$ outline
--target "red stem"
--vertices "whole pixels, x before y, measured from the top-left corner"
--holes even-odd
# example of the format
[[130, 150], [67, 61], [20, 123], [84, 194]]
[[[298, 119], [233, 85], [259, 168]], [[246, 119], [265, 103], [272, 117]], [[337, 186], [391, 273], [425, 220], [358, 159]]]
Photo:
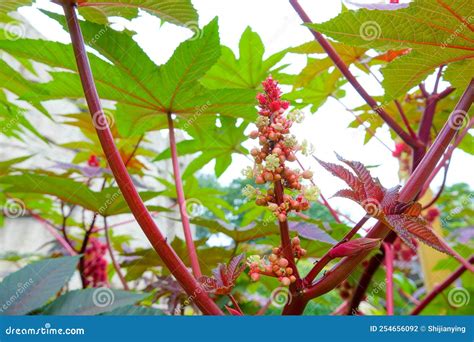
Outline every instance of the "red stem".
[[451, 158], [452, 154], [456, 148], [461, 142], [468, 132], [474, 125], [474, 118], [472, 118], [467, 126], [456, 138], [444, 155], [441, 161], [428, 178], [423, 188], [422, 194], [424, 194], [429, 187], [432, 181], [441, 169], [448, 163]]
[[331, 250], [339, 245], [348, 241], [354, 236], [370, 217], [366, 215], [355, 225], [353, 229], [348, 232], [341, 241], [336, 244], [329, 250], [320, 259], [310, 271], [305, 278], [304, 283], [309, 286], [312, 282], [321, 271], [332, 259], [332, 258], [329, 254]]
[[386, 271], [386, 305], [387, 315], [394, 315], [394, 309], [393, 286], [393, 259], [394, 257], [392, 244], [384, 242], [383, 246], [385, 253], [384, 259]]
[[[406, 184], [402, 189], [400, 193], [400, 201], [409, 202], [416, 198], [422, 187], [426, 179], [434, 168], [462, 123], [458, 120], [464, 115], [466, 115], [474, 99], [474, 81], [471, 82], [461, 97], [461, 98], [434, 142], [419, 165], [409, 178]], [[305, 291], [305, 296], [309, 298], [314, 298], [330, 291], [342, 281], [349, 276], [359, 263], [366, 257], [368, 253], [362, 253], [362, 254], [344, 259], [339, 263], [319, 281]], [[391, 230], [379, 222], [367, 234], [367, 238], [385, 238]]]
[[39, 222], [43, 223], [44, 226], [53, 236], [68, 253], [72, 256], [77, 255], [77, 253], [72, 247], [56, 230], [53, 224], [39, 215], [35, 213], [28, 209], [28, 213]]
[[103, 219], [104, 225], [104, 233], [106, 240], [108, 250], [112, 263], [117, 274], [121, 282], [124, 289], [124, 290], [129, 291], [130, 289], [124, 276], [121, 269], [119, 264], [115, 258], [111, 240], [110, 239], [108, 226], [107, 221], [107, 219], [104, 215]]
[[404, 123], [408, 130], [411, 136], [416, 139], [417, 137], [417, 136], [410, 124], [407, 117], [406, 116], [404, 111], [403, 108], [398, 100], [394, 100], [394, 102]]
[[[426, 308], [431, 301], [438, 295], [443, 291], [457, 279], [465, 272], [467, 268], [463, 264], [453, 273], [441, 283], [434, 288], [413, 310], [410, 315], [417, 315]], [[469, 261], [471, 264], [474, 263], [474, 256], [469, 257]]]
[[[105, 124], [105, 128], [96, 130], [103, 150], [118, 185], [131, 211], [147, 237], [165, 264], [172, 273], [188, 295], [192, 296], [196, 304], [204, 314], [215, 315], [223, 315], [223, 313], [194, 278], [176, 253], [167, 242], [154, 221], [140, 197], [135, 187], [117, 148], [109, 127]], [[107, 122], [102, 109], [92, 74], [82, 34], [75, 10], [75, 5], [65, 4], [63, 6], [69, 29], [79, 73], [90, 113], [100, 122]]]
[[234, 308], [239, 311], [241, 315], [245, 315], [244, 314], [238, 303], [232, 294], [229, 294], [228, 296], [233, 304]]
[[[335, 64], [348, 81], [372, 109], [399, 135], [402, 140], [412, 147], [419, 146], [419, 142], [403, 130], [403, 128], [370, 96], [350, 71], [348, 67], [328, 41], [319, 32], [309, 29], [315, 38]], [[289, 0], [290, 3], [303, 21], [305, 23], [312, 23], [312, 21], [300, 5], [297, 0]]]
[[[284, 222], [279, 221], [280, 232], [281, 240], [281, 245], [283, 254], [288, 261], [289, 262], [289, 266], [293, 269], [293, 273], [297, 280], [295, 284], [299, 287], [301, 284], [301, 279], [296, 266], [293, 254], [287, 218]], [[280, 205], [284, 202], [283, 199], [284, 189], [281, 181], [276, 181], [274, 184], [274, 190], [277, 204]], [[293, 283], [290, 289], [294, 289]]]
[[180, 171], [179, 165], [173, 119], [171, 114], [167, 114], [168, 119], [169, 135], [171, 155], [175, 183], [179, 208], [185, 237], [186, 245], [192, 269], [195, 277], [198, 278], [202, 276], [197, 253], [194, 243], [187, 212], [186, 203]]

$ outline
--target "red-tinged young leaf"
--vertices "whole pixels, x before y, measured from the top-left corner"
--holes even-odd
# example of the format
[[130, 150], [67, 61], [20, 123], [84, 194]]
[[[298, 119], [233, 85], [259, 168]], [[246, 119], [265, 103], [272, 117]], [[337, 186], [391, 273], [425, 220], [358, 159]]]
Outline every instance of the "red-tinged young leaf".
[[340, 197], [350, 199], [356, 202], [360, 202], [358, 201], [360, 200], [357, 194], [353, 191], [349, 189], [343, 189], [338, 191], [331, 197]]
[[421, 218], [408, 216], [404, 214], [399, 215], [390, 215], [386, 217], [386, 219], [390, 227], [396, 231], [405, 243], [413, 249], [417, 250], [411, 242], [409, 238], [414, 238], [441, 252], [454, 256], [450, 249], [446, 245], [444, 241], [434, 233], [428, 225], [428, 222]]
[[342, 162], [352, 168], [362, 184], [365, 191], [366, 197], [368, 199], [376, 200], [377, 201], [381, 201], [383, 197], [383, 191], [379, 184], [377, 184], [366, 167], [362, 163], [355, 161], [351, 161], [347, 160], [336, 154], [337, 158]]
[[360, 239], [355, 239], [341, 244], [333, 248], [329, 252], [329, 257], [334, 258], [343, 257], [356, 255], [379, 247], [382, 240], [378, 239], [364, 238], [358, 238]]
[[325, 162], [314, 157], [320, 164], [322, 166], [328, 171], [335, 176], [341, 179], [346, 182], [349, 187], [357, 193], [364, 188], [362, 184], [350, 171], [343, 167], [339, 165]]
[[226, 305], [225, 307], [226, 309], [231, 315], [236, 316], [243, 316], [242, 313], [237, 310], [234, 309], [229, 307]]
[[236, 256], [230, 261], [228, 265], [220, 264], [212, 271], [214, 277], [203, 276], [199, 278], [199, 281], [206, 292], [212, 293], [220, 295], [225, 295], [230, 293], [235, 284], [236, 280], [246, 267], [244, 260], [245, 258], [244, 254], [239, 254], [241, 255]]

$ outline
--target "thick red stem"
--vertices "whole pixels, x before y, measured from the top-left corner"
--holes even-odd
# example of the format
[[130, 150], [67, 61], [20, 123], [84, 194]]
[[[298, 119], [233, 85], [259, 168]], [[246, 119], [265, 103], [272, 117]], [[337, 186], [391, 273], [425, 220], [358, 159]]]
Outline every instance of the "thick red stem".
[[178, 159], [177, 148], [172, 115], [168, 113], [168, 119], [169, 135], [171, 155], [175, 183], [179, 208], [185, 237], [186, 245], [192, 269], [195, 277], [198, 278], [202, 276], [197, 253], [194, 243], [187, 212], [186, 203], [180, 172]]
[[394, 257], [393, 252], [393, 248], [392, 244], [384, 242], [383, 246], [385, 253], [384, 259], [386, 275], [386, 305], [387, 315], [394, 315], [394, 309], [393, 286], [393, 261]]
[[[426, 308], [431, 301], [435, 298], [450, 285], [464, 273], [467, 269], [463, 264], [453, 273], [441, 283], [434, 288], [414, 309], [411, 313], [411, 315], [417, 315]], [[470, 264], [474, 263], [474, 256], [471, 256], [469, 260]]]
[[[215, 315], [223, 315], [223, 313], [194, 278], [179, 257], [164, 238], [140, 197], [129, 175], [114, 141], [110, 128], [106, 125], [96, 130], [103, 150], [119, 187], [130, 209], [146, 236], [165, 264], [188, 294], [204, 314]], [[63, 6], [69, 29], [79, 73], [90, 113], [99, 122], [107, 123], [102, 109], [92, 74], [82, 34], [75, 10], [75, 5], [65, 4]]]
[[[391, 128], [399, 135], [402, 140], [412, 147], [419, 146], [419, 142], [402, 129], [403, 128], [380, 106], [377, 103], [367, 92], [357, 80], [353, 74], [350, 71], [348, 67], [330, 43], [320, 33], [310, 29], [312, 34], [348, 81], [366, 102], [388, 125]], [[290, 0], [290, 3], [303, 21], [305, 23], [313, 23], [300, 5], [297, 0]]]

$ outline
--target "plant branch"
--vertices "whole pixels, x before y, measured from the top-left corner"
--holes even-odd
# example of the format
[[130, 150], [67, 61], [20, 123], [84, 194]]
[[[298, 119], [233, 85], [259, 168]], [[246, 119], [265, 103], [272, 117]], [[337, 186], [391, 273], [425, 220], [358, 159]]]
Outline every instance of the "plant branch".
[[104, 233], [106, 240], [107, 246], [112, 263], [113, 266], [123, 286], [124, 290], [129, 291], [130, 289], [126, 281], [119, 264], [115, 258], [112, 244], [109, 233], [108, 225], [107, 221], [107, 217], [103, 216], [104, 228]]
[[[413, 147], [420, 146], [419, 142], [403, 130], [403, 128], [380, 106], [377, 103], [366, 91], [350, 71], [348, 67], [330, 43], [326, 40], [322, 34], [312, 29], [309, 29], [315, 38], [348, 81], [366, 102], [388, 125], [391, 128], [397, 133], [404, 142]], [[303, 21], [305, 23], [313, 23], [300, 5], [297, 0], [290, 0], [290, 3]]]
[[391, 243], [384, 242], [382, 246], [383, 246], [384, 250], [384, 257], [386, 276], [386, 305], [387, 315], [394, 315], [394, 309], [393, 286], [393, 261], [394, 257], [393, 252], [393, 247]]
[[[400, 192], [400, 201], [405, 202], [409, 202], [415, 199], [421, 190], [426, 179], [431, 173], [440, 159], [459, 128], [461, 127], [463, 118], [471, 106], [474, 98], [474, 81], [471, 82], [466, 89], [434, 142], [420, 163], [420, 164], [410, 176], [407, 182]], [[338, 284], [349, 276], [356, 267], [369, 253], [363, 253], [359, 255], [345, 258], [340, 262], [329, 272], [312, 286], [304, 291], [304, 295], [309, 298], [315, 298], [333, 289]], [[392, 231], [387, 227], [379, 222], [370, 230], [366, 237], [371, 238], [379, 238], [383, 239]]]
[[[447, 278], [441, 283], [436, 286], [413, 310], [410, 314], [413, 315], [417, 315], [425, 309], [427, 305], [450, 285], [462, 275], [467, 269], [463, 264], [458, 269]], [[469, 257], [469, 263], [474, 264], [474, 256]]]
[[244, 314], [238, 303], [232, 294], [229, 293], [228, 297], [229, 297], [235, 309], [242, 315], [244, 315]]
[[430, 207], [435, 204], [438, 199], [439, 199], [441, 195], [444, 190], [446, 182], [450, 163], [449, 162], [445, 165], [445, 169], [441, 186], [437, 193], [432, 199], [429, 203], [424, 206], [423, 205], [423, 210], [424, 210]]
[[343, 237], [343, 239], [336, 244], [329, 250], [316, 262], [314, 267], [310, 271], [304, 279], [305, 285], [310, 285], [316, 277], [329, 262], [333, 259], [330, 255], [330, 251], [341, 244], [346, 242], [350, 240], [360, 229], [366, 223], [370, 216], [366, 215]]
[[410, 124], [403, 109], [403, 108], [398, 100], [394, 100], [394, 102], [404, 123], [410, 134], [413, 138], [417, 139], [417, 136]]
[[472, 118], [469, 123], [460, 134], [459, 133], [454, 141], [450, 146], [443, 156], [442, 160], [440, 162], [427, 179], [423, 188], [422, 194], [425, 193], [432, 181], [438, 173], [450, 160], [455, 149], [461, 142], [463, 138], [467, 135], [469, 130], [474, 126], [474, 118]]
[[[189, 272], [185, 265], [163, 236], [140, 197], [122, 160], [115, 144], [110, 128], [106, 124], [105, 129], [97, 129], [97, 134], [111, 169], [126, 201], [138, 223], [160, 257], [188, 295], [192, 296], [198, 307], [204, 314], [223, 315], [223, 313]], [[79, 23], [76, 14], [74, 5], [64, 4], [63, 6], [67, 21], [77, 64], [86, 99], [91, 115], [96, 117], [101, 122], [106, 122], [95, 85]]]
[[28, 209], [27, 208], [28, 213], [39, 222], [43, 223], [44, 226], [50, 233], [68, 253], [72, 256], [77, 255], [77, 253], [73, 248], [56, 230], [54, 225], [49, 221], [45, 219], [39, 215]]
[[169, 113], [167, 116], [168, 122], [170, 146], [172, 163], [178, 203], [185, 237], [186, 245], [192, 269], [195, 277], [198, 278], [202, 276], [197, 253], [194, 243], [187, 212], [186, 203], [180, 172], [174, 128], [172, 115]]
[[[298, 287], [300, 287], [302, 282], [295, 263], [291, 242], [289, 231], [288, 222], [287, 218], [282, 222], [278, 219], [280, 229], [281, 243], [282, 250], [283, 254], [288, 261], [290, 266], [293, 270], [293, 275], [297, 278], [296, 285]], [[283, 198], [284, 190], [281, 181], [275, 181], [274, 185], [274, 189], [276, 200], [277, 205], [281, 205], [284, 201]], [[293, 285], [289, 287], [293, 287], [294, 283]]]

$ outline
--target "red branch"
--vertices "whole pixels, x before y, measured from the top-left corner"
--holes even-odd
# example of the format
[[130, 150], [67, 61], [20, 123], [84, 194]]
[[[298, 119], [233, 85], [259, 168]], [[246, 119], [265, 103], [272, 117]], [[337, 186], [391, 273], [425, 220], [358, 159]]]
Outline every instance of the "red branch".
[[126, 280], [123, 274], [119, 264], [115, 258], [112, 244], [109, 233], [108, 225], [107, 221], [107, 217], [103, 216], [104, 228], [104, 233], [106, 240], [107, 244], [107, 248], [112, 262], [112, 264], [121, 282], [124, 289], [125, 290], [130, 290]]
[[392, 244], [384, 242], [383, 246], [385, 253], [384, 261], [385, 265], [386, 275], [386, 305], [387, 315], [394, 315], [394, 309], [393, 286], [393, 261], [394, 257], [393, 252], [393, 248]]
[[[223, 313], [194, 278], [176, 253], [167, 242], [148, 211], [137, 191], [115, 144], [110, 128], [106, 125], [96, 130], [105, 155], [119, 187], [130, 209], [143, 231], [162, 260], [188, 294], [204, 314], [217, 315], [223, 315]], [[97, 122], [107, 122], [102, 109], [87, 55], [83, 38], [74, 5], [64, 4], [63, 6], [69, 29], [79, 73], [90, 113]]]
[[[409, 202], [416, 198], [422, 187], [426, 179], [431, 173], [442, 156], [447, 147], [462, 123], [458, 120], [463, 119], [472, 104], [474, 97], [474, 81], [471, 82], [461, 97], [461, 98], [434, 142], [419, 165], [409, 178], [406, 184], [400, 192], [400, 201]], [[305, 296], [309, 298], [314, 298], [330, 291], [342, 281], [349, 276], [359, 263], [366, 257], [368, 253], [363, 253], [359, 255], [346, 258], [339, 263], [321, 279], [305, 291]], [[387, 227], [378, 222], [369, 232], [366, 237], [371, 238], [385, 238], [391, 230]]]
[[[453, 273], [441, 283], [434, 288], [414, 309], [411, 313], [411, 315], [417, 315], [426, 308], [427, 305], [438, 295], [443, 291], [464, 273], [467, 269], [463, 264]], [[471, 256], [469, 261], [472, 265], [474, 262], [474, 256]]]
[[[367, 92], [357, 80], [353, 74], [350, 71], [348, 67], [328, 41], [320, 33], [310, 29], [312, 34], [348, 81], [366, 102], [400, 137], [404, 142], [413, 147], [420, 146], [420, 143], [409, 134], [403, 130], [403, 128], [380, 106], [377, 103]], [[312, 23], [310, 18], [299, 4], [297, 0], [290, 0], [290, 3], [303, 21], [305, 23]]]
[[173, 119], [171, 114], [167, 114], [168, 119], [169, 135], [171, 155], [173, 170], [178, 202], [185, 238], [188, 253], [192, 269], [195, 277], [198, 278], [202, 276], [197, 253], [194, 243], [187, 212], [186, 203], [180, 172], [174, 128]]
[[322, 270], [332, 259], [329, 253], [331, 249], [332, 249], [350, 240], [359, 230], [365, 223], [369, 218], [366, 214], [354, 227], [354, 228], [347, 233], [342, 240], [335, 245], [327, 252], [321, 258], [310, 271], [305, 278], [304, 281], [306, 285], [310, 285], [316, 277]]

